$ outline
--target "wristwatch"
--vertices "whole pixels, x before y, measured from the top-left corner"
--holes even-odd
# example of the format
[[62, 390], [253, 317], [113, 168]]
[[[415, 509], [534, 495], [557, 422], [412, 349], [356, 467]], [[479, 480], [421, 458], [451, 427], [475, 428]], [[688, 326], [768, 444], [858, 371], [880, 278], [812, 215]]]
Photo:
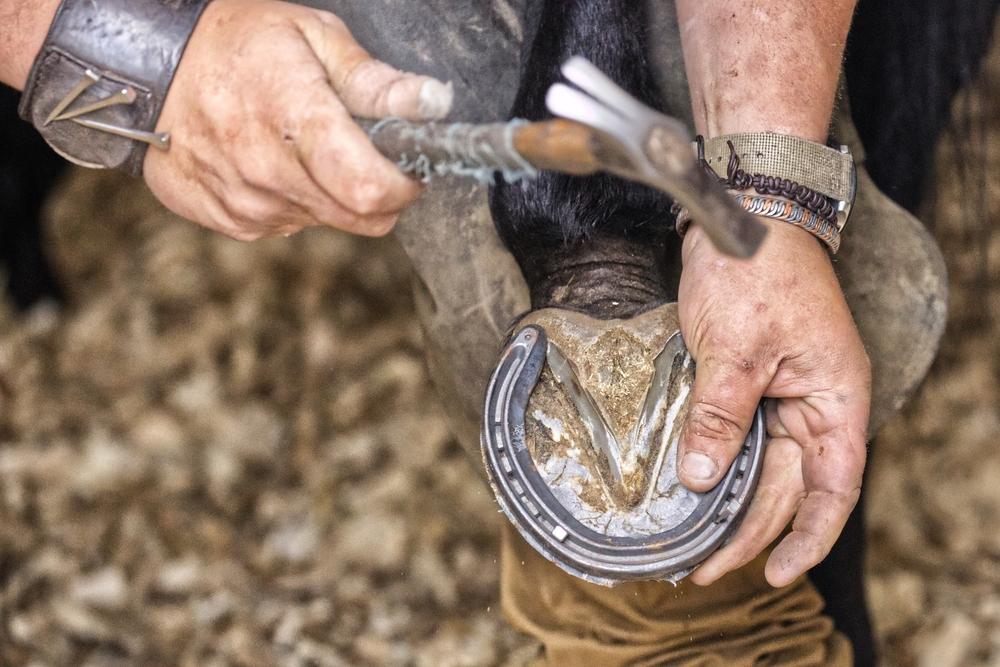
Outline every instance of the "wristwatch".
[[140, 176], [147, 148], [169, 149], [170, 134], [155, 132], [157, 121], [188, 40], [209, 0], [62, 0], [44, 44], [33, 65], [20, 106], [20, 116], [34, 125], [53, 149], [69, 161], [85, 167], [118, 169]]
[[[707, 166], [722, 180], [730, 180], [731, 172], [730, 166], [735, 155], [737, 166], [759, 183], [761, 179], [787, 183], [804, 188], [829, 200], [832, 211], [830, 222], [839, 237], [847, 223], [856, 197], [857, 179], [855, 163], [848, 146], [830, 147], [795, 136], [770, 132], [755, 132], [724, 135], [702, 140], [696, 147]], [[763, 194], [780, 194], [775, 191]]]

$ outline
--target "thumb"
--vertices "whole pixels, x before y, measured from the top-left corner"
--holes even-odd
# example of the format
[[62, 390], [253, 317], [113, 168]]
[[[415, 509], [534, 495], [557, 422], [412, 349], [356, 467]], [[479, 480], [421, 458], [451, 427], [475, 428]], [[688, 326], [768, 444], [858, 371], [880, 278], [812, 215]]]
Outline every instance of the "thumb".
[[433, 78], [402, 71], [373, 58], [356, 42], [343, 21], [331, 14], [322, 13], [323, 20], [304, 27], [302, 31], [317, 57], [327, 72], [330, 84], [351, 115], [362, 118], [397, 117], [415, 121], [441, 119], [451, 110], [453, 98], [452, 86]]
[[696, 366], [694, 386], [678, 449], [678, 474], [682, 483], [693, 491], [704, 492], [714, 488], [728, 470], [743, 444], [767, 382], [753, 369], [709, 358]]

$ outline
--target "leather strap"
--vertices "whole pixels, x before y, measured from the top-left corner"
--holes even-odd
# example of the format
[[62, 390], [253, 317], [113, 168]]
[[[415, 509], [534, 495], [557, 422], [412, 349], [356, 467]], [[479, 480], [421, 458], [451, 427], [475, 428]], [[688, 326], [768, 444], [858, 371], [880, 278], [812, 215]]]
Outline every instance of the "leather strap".
[[[44, 44], [33, 65], [20, 107], [20, 116], [34, 125], [53, 149], [71, 161], [86, 167], [119, 169], [140, 176], [146, 151], [150, 145], [164, 150], [170, 144], [168, 135], [154, 135], [155, 127], [181, 56], [208, 0], [62, 0]], [[69, 118], [93, 105], [100, 108]]]
[[842, 230], [845, 225], [855, 198], [856, 186], [856, 173], [854, 160], [846, 146], [838, 150], [794, 136], [767, 132], [723, 135], [704, 140], [704, 159], [719, 177], [725, 179], [730, 156], [730, 150], [727, 142], [732, 142], [744, 170], [750, 174], [758, 173], [790, 180], [814, 190], [836, 202], [838, 210], [838, 231]]

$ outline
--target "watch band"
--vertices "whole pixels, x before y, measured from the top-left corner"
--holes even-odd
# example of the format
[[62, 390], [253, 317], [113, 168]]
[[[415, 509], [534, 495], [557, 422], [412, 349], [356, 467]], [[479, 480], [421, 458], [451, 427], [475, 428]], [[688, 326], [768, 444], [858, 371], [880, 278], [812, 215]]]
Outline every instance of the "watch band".
[[752, 194], [735, 193], [734, 197], [737, 203], [745, 210], [751, 214], [782, 221], [803, 228], [823, 242], [832, 254], [837, 254], [841, 241], [840, 233], [836, 226], [797, 203], [784, 198]]
[[731, 141], [743, 170], [749, 173], [762, 174], [791, 181], [815, 191], [832, 200], [837, 212], [837, 231], [842, 231], [847, 222], [856, 195], [856, 167], [852, 156], [847, 146], [841, 146], [839, 150], [794, 136], [768, 132], [723, 135], [703, 140], [703, 157], [708, 166], [722, 179], [727, 179], [727, 170], [732, 154], [729, 145]]
[[164, 150], [169, 147], [169, 135], [154, 130], [181, 56], [208, 0], [62, 0], [44, 44], [33, 65], [20, 107], [20, 116], [34, 125], [53, 149], [68, 160], [85, 167], [121, 169], [133, 175], [140, 175], [148, 146]]

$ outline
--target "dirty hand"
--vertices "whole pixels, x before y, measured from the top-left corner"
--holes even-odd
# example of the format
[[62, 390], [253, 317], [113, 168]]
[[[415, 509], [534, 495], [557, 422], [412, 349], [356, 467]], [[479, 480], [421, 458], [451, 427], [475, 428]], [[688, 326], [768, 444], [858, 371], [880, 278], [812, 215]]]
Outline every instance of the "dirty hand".
[[380, 156], [350, 116], [374, 118], [391, 115], [416, 120], [441, 118], [450, 109], [451, 89], [433, 79], [402, 72], [371, 58], [354, 40], [342, 21], [332, 14], [273, 0], [217, 0], [209, 4], [188, 45], [167, 98], [157, 129], [171, 132], [172, 146], [168, 152], [149, 151], [144, 164], [145, 179], [154, 193], [170, 210], [242, 241], [294, 232], [311, 225], [327, 225], [363, 235], [387, 234], [400, 211], [420, 194], [419, 186]]
[[826, 557], [858, 499], [865, 460], [870, 394], [870, 365], [826, 251], [812, 235], [787, 223], [765, 220], [770, 232], [758, 255], [748, 261], [733, 260], [718, 253], [701, 230], [694, 226], [685, 238], [679, 300], [681, 332], [697, 364], [690, 411], [681, 438], [678, 473], [685, 486], [700, 492], [714, 487], [728, 469], [743, 442], [761, 397], [766, 397], [767, 444], [760, 481], [745, 518], [731, 542], [710, 557], [690, 578], [704, 586], [753, 559], [778, 537], [793, 518], [792, 529], [772, 551], [764, 571], [768, 582], [777, 587], [788, 584]]

